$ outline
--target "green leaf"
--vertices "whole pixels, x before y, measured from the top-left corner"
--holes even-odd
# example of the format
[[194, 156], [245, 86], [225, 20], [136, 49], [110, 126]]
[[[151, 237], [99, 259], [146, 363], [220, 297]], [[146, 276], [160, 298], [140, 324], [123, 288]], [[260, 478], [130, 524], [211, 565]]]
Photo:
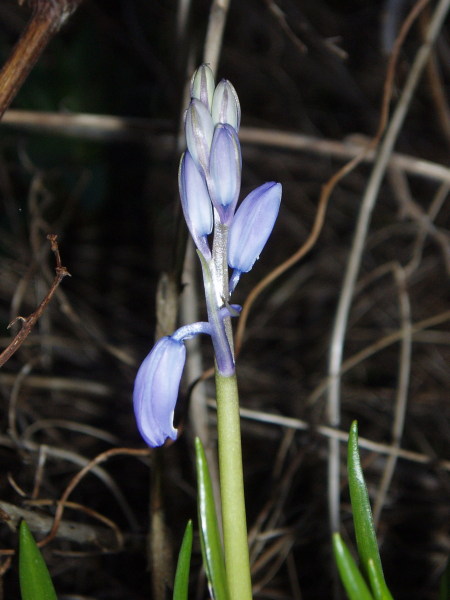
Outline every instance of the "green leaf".
[[21, 594], [22, 600], [58, 600], [52, 583], [51, 578], [41, 553], [25, 521], [22, 521], [19, 528], [19, 575]]
[[363, 577], [360, 572], [348, 548], [338, 532], [333, 535], [333, 547], [335, 559], [337, 564], [341, 580], [346, 591], [347, 595], [350, 600], [374, 600]]
[[174, 585], [173, 600], [187, 600], [188, 596], [190, 563], [192, 547], [193, 533], [192, 521], [189, 520], [186, 527], [179, 554], [176, 571]]
[[203, 561], [209, 583], [214, 593], [214, 600], [229, 600], [224, 558], [216, 513], [214, 499], [209, 471], [206, 458], [202, 444], [199, 438], [196, 438], [195, 443], [198, 493], [198, 509], [201, 547], [202, 551]]
[[351, 424], [348, 443], [348, 462], [347, 466], [352, 510], [357, 546], [363, 572], [370, 581], [375, 583], [375, 588], [378, 593], [386, 594], [380, 598], [392, 598], [385, 583], [373, 521], [369, 498], [361, 466], [358, 447], [358, 431], [357, 422], [355, 421]]
[[371, 558], [368, 562], [368, 571], [371, 589], [375, 600], [393, 600], [392, 596], [386, 585], [383, 574], [380, 575], [379, 571], [375, 567], [374, 563]]

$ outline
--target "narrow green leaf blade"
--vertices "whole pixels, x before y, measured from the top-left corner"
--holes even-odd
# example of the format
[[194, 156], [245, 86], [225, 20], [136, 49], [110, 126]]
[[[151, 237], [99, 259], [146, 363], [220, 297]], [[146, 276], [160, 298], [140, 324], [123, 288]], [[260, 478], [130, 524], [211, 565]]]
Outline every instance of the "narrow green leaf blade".
[[192, 550], [193, 530], [192, 521], [189, 520], [186, 527], [179, 554], [178, 559], [174, 583], [173, 600], [188, 600], [189, 578], [190, 563]]
[[198, 437], [195, 441], [198, 494], [198, 509], [201, 545], [204, 565], [209, 583], [214, 593], [214, 600], [229, 600], [224, 558], [216, 513], [211, 481], [206, 458], [202, 444]]
[[41, 553], [25, 521], [22, 521], [19, 528], [19, 575], [21, 594], [22, 600], [57, 600], [57, 598], [50, 575]]
[[342, 583], [350, 600], [374, 600], [348, 548], [338, 532], [333, 535], [333, 549], [336, 562]]
[[379, 571], [375, 567], [374, 563], [371, 558], [368, 562], [368, 571], [370, 584], [373, 596], [374, 596], [375, 600], [393, 600], [392, 596], [386, 585], [383, 575], [380, 579]]
[[358, 447], [358, 430], [357, 423], [355, 420], [351, 426], [349, 435], [348, 446], [348, 461], [347, 466], [351, 501], [354, 525], [358, 551], [361, 562], [361, 566], [365, 574], [369, 579], [369, 560], [373, 560], [373, 568], [376, 573], [376, 580], [384, 582], [384, 578], [378, 547], [372, 516], [369, 498], [361, 466]]

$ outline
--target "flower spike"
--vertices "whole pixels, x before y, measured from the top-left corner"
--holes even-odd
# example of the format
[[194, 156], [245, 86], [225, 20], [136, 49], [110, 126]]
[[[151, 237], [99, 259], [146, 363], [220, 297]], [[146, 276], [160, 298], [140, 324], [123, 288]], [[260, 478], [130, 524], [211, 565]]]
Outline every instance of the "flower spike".
[[[191, 101], [185, 113], [185, 130], [187, 149], [181, 158], [178, 175], [179, 188], [184, 217], [197, 249], [202, 268], [208, 321], [183, 325], [171, 335], [161, 338], [144, 360], [136, 376], [133, 395], [134, 410], [138, 428], [146, 443], [153, 447], [163, 445], [167, 438], [176, 439], [178, 433], [173, 424], [174, 412], [186, 356], [185, 340], [199, 334], [211, 335], [218, 375], [227, 378], [234, 376], [235, 366], [232, 337], [228, 319], [239, 315], [241, 307], [230, 303], [225, 279], [228, 274], [225, 257], [232, 272], [229, 288], [230, 294], [234, 290], [242, 273], [250, 270], [266, 243], [275, 223], [281, 200], [281, 184], [274, 182], [266, 183], [251, 192], [236, 210], [241, 184], [242, 157], [238, 133], [241, 116], [239, 99], [231, 83], [223, 79], [215, 88], [214, 75], [205, 63], [196, 70], [191, 82]], [[210, 249], [208, 238], [214, 230], [214, 253]]]

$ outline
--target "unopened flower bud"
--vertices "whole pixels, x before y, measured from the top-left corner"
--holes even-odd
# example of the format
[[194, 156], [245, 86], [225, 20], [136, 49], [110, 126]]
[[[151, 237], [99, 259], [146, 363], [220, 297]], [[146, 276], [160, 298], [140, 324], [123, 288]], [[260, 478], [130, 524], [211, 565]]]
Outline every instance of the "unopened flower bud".
[[208, 187], [212, 201], [219, 214], [222, 223], [229, 225], [232, 219], [239, 195], [241, 183], [241, 176], [242, 160], [239, 140], [235, 129], [231, 126], [227, 124], [218, 124], [215, 129], [210, 153]]
[[179, 170], [179, 188], [183, 212], [188, 228], [197, 247], [206, 259], [210, 260], [211, 254], [207, 239], [213, 228], [213, 220], [212, 205], [205, 181], [194, 162], [189, 151], [186, 151], [181, 158]]
[[186, 140], [188, 149], [197, 167], [206, 174], [208, 169], [210, 149], [214, 131], [214, 127], [211, 115], [207, 107], [200, 100], [193, 98], [186, 112], [185, 127]]
[[211, 111], [214, 124], [221, 123], [226, 123], [230, 125], [238, 132], [240, 125], [241, 112], [239, 100], [235, 89], [231, 83], [226, 80], [222, 80], [216, 87], [213, 98]]
[[213, 72], [207, 64], [202, 64], [195, 72], [191, 81], [191, 97], [200, 100], [207, 108], [211, 113], [215, 85]]

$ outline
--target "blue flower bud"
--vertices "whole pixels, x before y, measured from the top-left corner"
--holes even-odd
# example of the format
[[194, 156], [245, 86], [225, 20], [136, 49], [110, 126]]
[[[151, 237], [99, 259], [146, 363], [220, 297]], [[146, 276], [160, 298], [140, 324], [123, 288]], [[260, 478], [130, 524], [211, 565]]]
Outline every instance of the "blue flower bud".
[[239, 100], [235, 89], [231, 83], [226, 80], [222, 80], [217, 86], [214, 92], [211, 111], [214, 124], [225, 123], [231, 125], [238, 133], [240, 124], [241, 112]]
[[208, 170], [209, 158], [210, 150], [214, 132], [214, 126], [211, 115], [207, 107], [200, 100], [193, 98], [186, 112], [185, 127], [186, 140], [188, 149], [197, 167], [206, 174]]
[[215, 85], [213, 72], [207, 64], [202, 64], [195, 72], [191, 81], [191, 97], [200, 100], [208, 109], [211, 112], [212, 105]]
[[241, 173], [242, 161], [240, 144], [236, 131], [231, 125], [225, 124], [218, 124], [215, 128], [210, 153], [208, 187], [212, 201], [219, 214], [222, 223], [228, 225], [232, 220], [239, 195], [241, 182]]
[[145, 359], [138, 371], [135, 381], [133, 396], [134, 409], [137, 425], [140, 432], [147, 444], [153, 447], [162, 445], [168, 437], [175, 440], [177, 436], [177, 431], [173, 426], [173, 419], [183, 367], [185, 362], [186, 350], [183, 342], [166, 336], [160, 339]]
[[178, 177], [180, 194], [183, 212], [188, 228], [197, 247], [208, 261], [212, 255], [208, 244], [207, 237], [212, 231], [213, 227], [213, 218], [212, 205], [205, 181], [194, 162], [189, 152], [190, 151], [186, 151], [181, 158]]
[[272, 230], [278, 214], [281, 198], [282, 188], [280, 183], [268, 182], [252, 191], [242, 202], [235, 214], [229, 230], [228, 247], [228, 264], [234, 271], [231, 279], [232, 289], [236, 286], [240, 273], [250, 271], [265, 245]]

